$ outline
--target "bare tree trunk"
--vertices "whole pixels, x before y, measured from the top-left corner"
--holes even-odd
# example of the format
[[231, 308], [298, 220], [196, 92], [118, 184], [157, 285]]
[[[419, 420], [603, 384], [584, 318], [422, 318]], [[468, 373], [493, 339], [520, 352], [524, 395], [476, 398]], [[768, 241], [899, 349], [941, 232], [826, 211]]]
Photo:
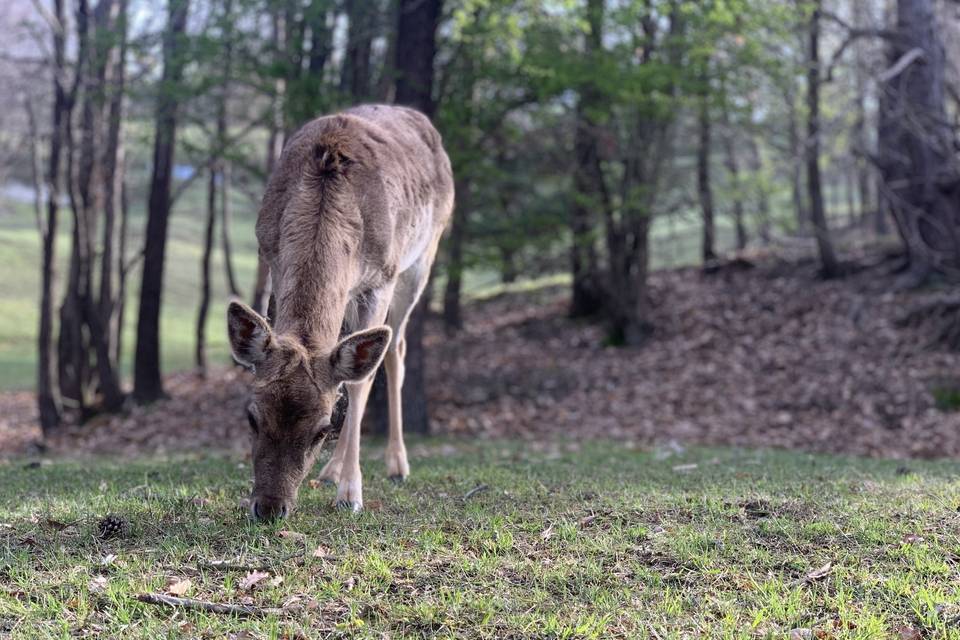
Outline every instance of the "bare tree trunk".
[[365, 102], [371, 97], [371, 48], [376, 19], [377, 4], [373, 2], [348, 2], [346, 8], [348, 19], [348, 33], [341, 73], [340, 90], [351, 97], [356, 102]]
[[811, 209], [810, 213], [820, 257], [822, 275], [827, 278], [835, 277], [841, 274], [827, 224], [821, 187], [821, 177], [819, 160], [820, 152], [820, 90], [819, 25], [821, 10], [821, 0], [814, 0], [814, 9], [809, 22], [809, 32], [807, 104], [808, 110], [806, 153], [808, 188]]
[[[216, 131], [217, 143], [220, 149], [226, 149], [228, 142], [228, 109], [232, 76], [233, 54], [233, 29], [232, 0], [226, 0], [224, 4], [224, 37], [225, 41], [223, 55], [224, 71], [218, 98]], [[227, 285], [230, 295], [237, 297], [241, 296], [233, 265], [231, 238], [231, 222], [232, 218], [229, 195], [230, 180], [231, 174], [230, 163], [224, 151], [217, 165], [221, 196], [221, 225], [223, 256]]]
[[[42, 255], [40, 305], [38, 337], [37, 400], [40, 424], [45, 436], [57, 429], [61, 422], [61, 410], [53, 345], [53, 293], [55, 278], [55, 260], [56, 238], [61, 190], [61, 160], [66, 114], [70, 107], [65, 86], [65, 31], [53, 27], [53, 100], [51, 136], [46, 177], [47, 214], [42, 237]], [[64, 25], [64, 0], [54, 0], [54, 15], [57, 25]]]
[[[591, 113], [602, 103], [603, 98], [593, 78], [586, 78], [579, 90], [574, 137], [574, 170], [573, 179], [574, 201], [571, 207], [571, 230], [572, 234], [571, 257], [572, 287], [569, 315], [573, 317], [585, 317], [599, 314], [603, 309], [603, 298], [600, 281], [599, 263], [595, 246], [598, 221], [595, 211], [604, 207], [600, 204], [603, 177], [601, 172], [597, 133], [598, 126]], [[589, 30], [584, 39], [585, 56], [589, 58], [602, 52], [603, 24], [605, 9], [604, 0], [589, 0], [586, 7]]]
[[[442, 0], [400, 0], [397, 33], [396, 58], [394, 64], [397, 73], [396, 84], [396, 103], [413, 106], [432, 118], [436, 106], [433, 99], [434, 62], [436, 55], [436, 33], [442, 11]], [[406, 370], [403, 388], [403, 413], [405, 430], [415, 433], [429, 433], [429, 418], [425, 388], [423, 334], [431, 296], [429, 284], [419, 303], [411, 315], [406, 332], [407, 353], [405, 358]]]
[[148, 210], [142, 281], [140, 297], [135, 364], [134, 397], [139, 403], [150, 403], [164, 396], [161, 372], [160, 321], [167, 231], [171, 204], [171, 184], [176, 142], [177, 118], [180, 99], [177, 91], [182, 80], [185, 57], [182, 41], [185, 35], [189, 0], [168, 0], [168, 25], [164, 33], [162, 86], [157, 102], [153, 163]]
[[750, 169], [753, 173], [756, 186], [757, 212], [759, 223], [759, 235], [762, 243], [767, 244], [771, 241], [771, 218], [769, 198], [766, 182], [763, 175], [764, 171], [764, 164], [759, 145], [755, 136], [751, 135], [748, 139], [750, 154]]
[[945, 107], [945, 55], [938, 31], [933, 0], [899, 0], [897, 4], [897, 38], [891, 42], [888, 57], [890, 69], [883, 77], [879, 136], [880, 144], [880, 166], [885, 184], [885, 192], [909, 253], [913, 280], [921, 282], [935, 270], [960, 275], [960, 173], [956, 153], [960, 143], [947, 118]]
[[[854, 145], [853, 156], [856, 184], [860, 207], [860, 219], [865, 226], [872, 210], [880, 206], [872, 202], [870, 190], [870, 166], [868, 161], [869, 145], [867, 134], [867, 111], [868, 93], [866, 63], [862, 41], [855, 45], [854, 69], [855, 91], [855, 106], [856, 112], [853, 130]], [[851, 3], [853, 14], [854, 27], [865, 28], [864, 3], [856, 1]]]
[[801, 145], [798, 118], [794, 96], [792, 91], [787, 91], [784, 97], [786, 102], [788, 114], [788, 140], [791, 174], [791, 196], [797, 223], [797, 228], [800, 233], [806, 232], [809, 227], [809, 214], [805, 206], [803, 190], [803, 164], [802, 160], [804, 156]]
[[729, 174], [732, 189], [733, 209], [733, 216], [735, 225], [737, 249], [742, 251], [747, 246], [747, 235], [744, 220], [744, 206], [739, 164], [735, 146], [735, 133], [731, 123], [727, 101], [726, 91], [724, 89], [722, 111], [724, 131], [723, 139], [726, 168]]
[[210, 280], [210, 265], [213, 250], [216, 214], [217, 188], [217, 173], [215, 169], [210, 169], [209, 176], [207, 198], [207, 212], [201, 268], [201, 292], [197, 318], [195, 340], [195, 363], [197, 375], [205, 378], [207, 369], [205, 346], [206, 326], [211, 291]]
[[698, 133], [697, 172], [698, 193], [702, 214], [702, 261], [707, 263], [716, 259], [715, 235], [715, 220], [710, 171], [710, 162], [712, 142], [708, 90], [704, 87], [704, 94], [700, 98], [700, 104], [698, 112]]
[[454, 335], [463, 327], [461, 300], [462, 278], [464, 270], [464, 244], [467, 232], [469, 209], [469, 187], [464, 184], [465, 178], [460, 178], [456, 186], [457, 202], [447, 242], [448, 256], [446, 267], [447, 279], [444, 291], [443, 306], [443, 318], [445, 330], [448, 335]]

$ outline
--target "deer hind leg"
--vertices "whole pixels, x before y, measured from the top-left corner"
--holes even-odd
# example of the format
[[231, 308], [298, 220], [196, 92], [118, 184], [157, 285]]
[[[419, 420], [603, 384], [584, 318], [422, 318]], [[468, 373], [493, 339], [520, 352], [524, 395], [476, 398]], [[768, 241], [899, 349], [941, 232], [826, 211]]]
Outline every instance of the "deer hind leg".
[[409, 466], [403, 436], [402, 401], [402, 388], [404, 383], [406, 346], [405, 331], [410, 314], [418, 302], [429, 280], [430, 269], [437, 249], [438, 236], [421, 259], [406, 271], [402, 273], [394, 294], [387, 320], [395, 332], [393, 340], [385, 356], [384, 363], [387, 375], [389, 408], [389, 433], [385, 456], [388, 477], [395, 482], [403, 482], [409, 474]]
[[[359, 512], [362, 508], [362, 477], [359, 460], [361, 423], [375, 374], [375, 371], [362, 381], [345, 384], [349, 399], [343, 434], [332, 459], [327, 466], [337, 471], [338, 490], [335, 503], [337, 507]], [[348, 324], [347, 329], [353, 331], [365, 329], [385, 322], [394, 288], [392, 285], [383, 289], [364, 292], [361, 300], [358, 304], [355, 317]]]
[[395, 338], [385, 356], [384, 363], [387, 375], [389, 408], [389, 434], [385, 457], [388, 477], [395, 482], [403, 482], [409, 474], [409, 468], [402, 430], [402, 389], [405, 371], [404, 358], [406, 346], [404, 337], [400, 335]]

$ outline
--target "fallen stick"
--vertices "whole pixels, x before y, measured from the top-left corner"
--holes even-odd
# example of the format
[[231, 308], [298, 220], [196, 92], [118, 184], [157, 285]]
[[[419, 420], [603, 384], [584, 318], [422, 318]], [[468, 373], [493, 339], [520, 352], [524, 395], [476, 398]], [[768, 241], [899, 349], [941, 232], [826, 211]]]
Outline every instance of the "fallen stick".
[[286, 612], [280, 608], [261, 608], [248, 605], [226, 604], [209, 602], [188, 598], [170, 596], [156, 593], [146, 593], [136, 595], [136, 600], [149, 604], [179, 608], [200, 610], [212, 613], [241, 616], [245, 617], [275, 614], [279, 615]]
[[468, 500], [475, 495], [482, 492], [487, 490], [489, 488], [487, 484], [480, 484], [464, 494], [463, 499], [464, 501]]

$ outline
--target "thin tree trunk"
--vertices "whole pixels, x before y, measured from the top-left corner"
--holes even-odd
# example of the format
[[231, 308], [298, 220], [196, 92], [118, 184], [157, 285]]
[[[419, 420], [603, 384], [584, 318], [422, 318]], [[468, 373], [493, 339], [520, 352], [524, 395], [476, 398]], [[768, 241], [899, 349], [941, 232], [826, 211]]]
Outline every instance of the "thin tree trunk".
[[715, 219], [710, 170], [710, 162], [712, 143], [711, 123], [709, 109], [709, 98], [704, 87], [704, 94], [700, 98], [700, 104], [698, 112], [698, 134], [697, 173], [698, 193], [702, 215], [702, 259], [705, 264], [716, 259], [716, 242]]
[[759, 222], [759, 236], [762, 243], [767, 244], [771, 241], [771, 217], [769, 199], [766, 183], [764, 177], [764, 164], [759, 145], [755, 136], [751, 135], [748, 139], [750, 154], [750, 169], [754, 176], [754, 182], [756, 186], [757, 214]]
[[177, 118], [180, 98], [178, 92], [182, 79], [185, 60], [182, 41], [185, 34], [189, 0], [168, 0], [168, 25], [165, 31], [163, 47], [163, 71], [160, 92], [157, 103], [153, 163], [148, 209], [142, 281], [140, 296], [135, 363], [134, 396], [139, 403], [150, 403], [164, 396], [161, 372], [160, 321], [167, 233], [171, 202], [171, 184], [176, 142]]
[[793, 94], [788, 91], [784, 97], [787, 105], [788, 117], [788, 140], [791, 174], [791, 197], [797, 223], [797, 230], [801, 233], [805, 233], [809, 227], [809, 214], [805, 205], [803, 190], [803, 163], [804, 153], [801, 146], [798, 117]]
[[819, 160], [820, 152], [820, 96], [819, 24], [821, 9], [821, 0], [815, 0], [814, 9], [809, 22], [809, 32], [807, 104], [808, 110], [806, 153], [808, 188], [811, 209], [810, 213], [820, 257], [822, 275], [827, 278], [840, 276], [840, 268], [835, 254], [826, 219], [821, 184], [821, 177]]
[[200, 299], [197, 317], [195, 340], [195, 363], [197, 375], [205, 378], [207, 369], [205, 346], [206, 326], [211, 291], [210, 280], [210, 267], [214, 241], [217, 193], [217, 173], [215, 169], [210, 169], [209, 176], [207, 198], [207, 212], [201, 268], [201, 286]]
[[[571, 257], [572, 287], [569, 315], [573, 317], [585, 317], [599, 314], [603, 309], [603, 297], [600, 286], [598, 257], [595, 246], [595, 237], [598, 220], [594, 212], [601, 207], [600, 199], [603, 177], [600, 168], [599, 150], [597, 140], [597, 126], [591, 112], [602, 104], [603, 98], [593, 78], [586, 78], [580, 88], [577, 106], [574, 139], [574, 151], [573, 198], [570, 221], [572, 234]], [[604, 0], [589, 0], [586, 9], [589, 30], [584, 39], [585, 56], [589, 58], [601, 54], [603, 43], [603, 24], [605, 9]]]
[[[65, 32], [55, 26], [53, 30], [53, 94], [51, 137], [46, 177], [47, 215], [42, 238], [41, 283], [38, 338], [37, 395], [39, 419], [44, 435], [49, 435], [57, 429], [61, 422], [61, 410], [53, 345], [53, 293], [55, 278], [55, 255], [61, 185], [61, 162], [65, 120], [69, 106], [65, 86]], [[57, 25], [64, 25], [64, 0], [54, 0], [54, 15]]]
[[747, 246], [747, 235], [744, 220], [744, 206], [739, 163], [735, 147], [735, 134], [730, 120], [726, 94], [724, 90], [722, 114], [724, 130], [723, 138], [726, 168], [729, 174], [732, 189], [733, 209], [733, 216], [735, 225], [737, 249], [741, 251]]
[[447, 239], [448, 257], [446, 267], [447, 279], [444, 291], [443, 306], [443, 316], [444, 326], [447, 334], [452, 336], [462, 329], [462, 309], [461, 300], [462, 278], [464, 270], [464, 245], [467, 233], [469, 209], [469, 187], [465, 184], [466, 178], [461, 178], [456, 186], [456, 192], [458, 197], [449, 234]]
[[[216, 131], [217, 143], [221, 149], [225, 149], [228, 141], [228, 110], [233, 58], [233, 29], [232, 0], [227, 0], [224, 4], [224, 36], [225, 42], [223, 56], [224, 69], [218, 102]], [[222, 246], [225, 272], [228, 290], [231, 295], [237, 297], [241, 296], [233, 265], [231, 238], [231, 225], [232, 217], [229, 194], [231, 171], [229, 159], [221, 156], [218, 166], [218, 176], [220, 185]]]

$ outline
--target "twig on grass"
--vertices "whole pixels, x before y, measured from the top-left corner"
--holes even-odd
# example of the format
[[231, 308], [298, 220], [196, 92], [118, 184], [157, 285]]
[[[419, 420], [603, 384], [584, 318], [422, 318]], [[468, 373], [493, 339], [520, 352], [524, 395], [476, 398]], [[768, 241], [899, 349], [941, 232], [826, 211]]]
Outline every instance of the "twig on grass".
[[487, 484], [481, 484], [466, 492], [463, 497], [463, 500], [466, 501], [477, 494], [483, 492], [489, 488]]
[[251, 605], [226, 604], [209, 602], [190, 598], [177, 597], [154, 593], [145, 593], [136, 595], [136, 600], [149, 604], [179, 608], [200, 610], [212, 613], [243, 616], [243, 617], [269, 615], [273, 614], [278, 615], [286, 613], [285, 609], [275, 607], [267, 608], [256, 607]]
[[299, 551], [294, 553], [280, 558], [273, 562], [268, 564], [254, 565], [236, 564], [225, 561], [197, 561], [197, 569], [209, 569], [225, 571], [242, 571], [249, 572], [256, 571], [275, 572], [278, 566], [287, 561], [305, 556], [305, 548]]

